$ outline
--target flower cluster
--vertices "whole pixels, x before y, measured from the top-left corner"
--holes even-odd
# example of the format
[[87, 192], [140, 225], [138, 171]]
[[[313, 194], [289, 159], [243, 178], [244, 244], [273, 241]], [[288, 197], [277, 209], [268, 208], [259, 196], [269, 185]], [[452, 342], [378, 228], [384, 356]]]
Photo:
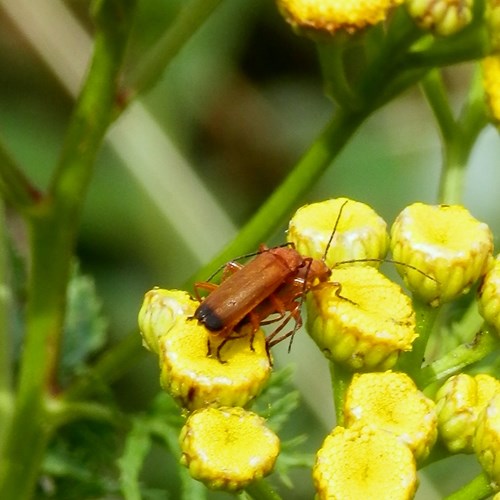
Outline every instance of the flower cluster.
[[[342, 426], [336, 426], [318, 451], [313, 473], [318, 498], [337, 498], [343, 491], [351, 491], [354, 498], [369, 498], [375, 489], [386, 492], [386, 498], [413, 498], [417, 485], [416, 467], [429, 456], [438, 436], [451, 452], [474, 452], [494, 483], [500, 483], [500, 459], [496, 461], [496, 415], [500, 382], [488, 375], [458, 375], [447, 380], [432, 401], [401, 368], [402, 356], [411, 352], [419, 338], [414, 302], [432, 310], [468, 292], [481, 279], [479, 290], [480, 310], [486, 321], [498, 329], [500, 313], [499, 290], [500, 260], [493, 260], [492, 236], [488, 227], [471, 216], [464, 207], [415, 203], [399, 213], [388, 235], [386, 223], [368, 206], [344, 197], [301, 207], [290, 221], [288, 239], [302, 259], [296, 271], [253, 308], [263, 316], [276, 314], [284, 326], [291, 318], [297, 322], [297, 311], [282, 307], [288, 293], [299, 304], [305, 299], [308, 308], [307, 331], [327, 358], [347, 372], [353, 374], [343, 400]], [[194, 477], [214, 489], [239, 490], [272, 471], [279, 449], [279, 440], [260, 417], [245, 408], [260, 394], [273, 368], [264, 331], [255, 331], [254, 321], [243, 321], [236, 332], [212, 333], [194, 317], [200, 304], [183, 291], [154, 289], [146, 294], [139, 318], [144, 345], [159, 356], [162, 386], [189, 414], [181, 434], [182, 461]], [[377, 269], [390, 247], [394, 262], [413, 298]], [[332, 272], [310, 284], [308, 276], [317, 262], [326, 263]], [[237, 304], [240, 296], [236, 293], [230, 302]], [[420, 369], [421, 359], [414, 368]]]
[[345, 427], [337, 426], [325, 440], [317, 455], [313, 476], [318, 494], [320, 499], [341, 498], [344, 491], [352, 492], [352, 498], [371, 498], [375, 490], [380, 492], [380, 498], [395, 499], [408, 499], [413, 497], [417, 486], [416, 462], [427, 456], [436, 439], [436, 416], [433, 401], [424, 396], [406, 374], [388, 371], [381, 373], [370, 373], [355, 375], [347, 392], [344, 405]]
[[209, 356], [208, 348], [218, 353], [218, 348], [225, 339], [216, 337], [192, 317], [198, 305], [186, 292], [156, 288], [146, 293], [139, 315], [139, 324], [145, 347], [158, 354], [161, 373], [160, 381], [162, 386], [180, 405], [189, 414], [180, 435], [182, 454], [181, 462], [188, 467], [192, 476], [214, 489], [237, 490], [271, 472], [280, 449], [279, 441], [276, 435], [266, 427], [264, 419], [243, 408], [251, 402], [265, 385], [271, 372], [271, 364], [267, 351], [263, 332], [259, 330], [253, 335], [244, 331], [241, 336], [225, 343], [223, 352], [224, 362], [215, 355]]

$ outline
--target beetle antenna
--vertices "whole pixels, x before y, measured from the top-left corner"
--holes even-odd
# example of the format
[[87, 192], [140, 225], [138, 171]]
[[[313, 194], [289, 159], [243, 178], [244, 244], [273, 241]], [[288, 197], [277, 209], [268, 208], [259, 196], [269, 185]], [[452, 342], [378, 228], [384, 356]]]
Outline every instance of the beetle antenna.
[[332, 244], [333, 240], [335, 234], [341, 218], [342, 212], [344, 208], [349, 201], [350, 200], [345, 200], [343, 204], [341, 206], [338, 213], [332, 232], [330, 236], [327, 244], [325, 250], [322, 260], [325, 261], [329, 250]]
[[410, 264], [395, 260], [389, 259], [365, 258], [363, 259], [356, 259], [346, 260], [335, 264], [335, 267], [345, 264], [348, 264], [362, 262], [386, 262], [391, 263], [397, 265], [401, 265], [416, 271], [433, 281], [438, 283], [438, 280], [414, 266], [410, 265]]

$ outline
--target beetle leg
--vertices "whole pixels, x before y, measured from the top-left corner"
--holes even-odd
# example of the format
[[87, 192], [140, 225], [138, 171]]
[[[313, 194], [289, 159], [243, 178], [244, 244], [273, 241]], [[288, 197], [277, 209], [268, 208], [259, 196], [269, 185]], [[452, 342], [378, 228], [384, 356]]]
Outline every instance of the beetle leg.
[[196, 298], [199, 302], [202, 302], [202, 298], [199, 292], [200, 288], [202, 290], [212, 291], [218, 288], [218, 285], [208, 282], [196, 282], [193, 287]]
[[226, 265], [223, 270], [221, 278], [221, 282], [225, 280], [231, 275], [240, 270], [244, 267], [243, 265], [233, 261], [229, 261]]

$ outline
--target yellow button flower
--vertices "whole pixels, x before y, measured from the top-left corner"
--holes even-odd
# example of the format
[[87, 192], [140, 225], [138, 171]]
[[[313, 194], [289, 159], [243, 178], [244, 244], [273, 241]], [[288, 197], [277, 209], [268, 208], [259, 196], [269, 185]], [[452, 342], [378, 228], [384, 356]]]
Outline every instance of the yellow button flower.
[[158, 344], [159, 339], [171, 329], [178, 319], [193, 315], [198, 303], [192, 300], [187, 292], [179, 290], [167, 290], [158, 288], [154, 288], [146, 293], [139, 314], [138, 320], [144, 346], [148, 349], [158, 354], [159, 349]]
[[479, 307], [479, 311], [483, 318], [490, 324], [494, 326], [500, 335], [500, 255], [496, 257], [496, 258], [492, 267], [485, 276], [479, 290], [479, 299], [478, 303]]
[[277, 0], [278, 5], [286, 20], [294, 27], [306, 28], [333, 33], [340, 29], [351, 33], [370, 25], [376, 24], [385, 20], [393, 7], [402, 3], [402, 0]]
[[413, 380], [404, 373], [398, 373], [389, 371], [382, 373], [355, 374], [346, 394], [344, 409], [345, 423], [347, 427], [357, 424], [364, 425], [369, 424], [382, 430], [392, 433], [411, 449], [418, 461], [427, 457], [437, 438], [437, 419], [434, 402], [417, 389]]
[[182, 454], [181, 463], [188, 467], [192, 477], [205, 483], [209, 488], [233, 491], [241, 489], [271, 472], [280, 450], [279, 438], [265, 425], [265, 420], [257, 415], [238, 407], [226, 408], [206, 408], [193, 412], [188, 418], [181, 432], [180, 439]]
[[473, 17], [472, 12], [473, 0], [407, 0], [406, 5], [410, 14], [421, 28], [443, 36], [449, 36], [461, 30], [471, 22]]
[[[224, 346], [221, 352], [222, 361], [215, 355], [218, 345], [225, 339], [219, 339], [196, 321], [190, 318], [184, 318], [175, 323], [174, 327], [161, 339], [160, 348], [161, 385], [170, 394], [184, 407], [191, 410], [207, 406], [244, 406], [258, 394], [267, 382], [271, 372], [271, 364], [267, 353], [264, 333], [260, 329], [252, 338], [251, 325], [247, 325], [247, 331], [241, 331], [241, 337], [229, 340]], [[210, 341], [213, 356], [208, 356], [208, 345]]]
[[342, 499], [408, 500], [413, 498], [417, 485], [417, 477], [415, 459], [410, 449], [393, 434], [367, 425], [363, 426], [358, 425], [350, 428], [336, 427], [326, 439], [318, 452], [313, 470], [313, 479], [319, 500]]
[[391, 229], [391, 250], [395, 260], [407, 264], [406, 266], [396, 266], [409, 289], [424, 302], [436, 306], [443, 302], [450, 301], [467, 292], [480, 276], [485, 274], [492, 262], [493, 239], [489, 227], [471, 216], [463, 206], [435, 205], [428, 205], [421, 203], [416, 203], [401, 211]]
[[327, 245], [335, 230], [325, 261], [329, 267], [333, 268], [339, 262], [356, 259], [383, 259], [387, 253], [389, 242], [386, 223], [372, 208], [365, 204], [345, 198], [338, 198], [303, 206], [294, 215], [290, 221], [287, 240], [293, 243], [299, 253], [319, 260], [323, 259]]
[[411, 350], [412, 343], [417, 336], [415, 332], [415, 316], [410, 299], [402, 292], [401, 288], [372, 267], [346, 265], [333, 270], [330, 282], [315, 287], [307, 298], [308, 314], [308, 332], [323, 352], [325, 356], [354, 370], [385, 370], [393, 367], [401, 351]]
[[436, 395], [436, 410], [438, 414], [438, 430], [440, 438], [452, 453], [473, 453], [473, 438], [478, 416], [494, 395], [500, 391], [500, 382], [495, 378], [485, 374], [480, 374], [473, 377], [466, 374], [459, 374], [448, 379], [439, 390]]
[[496, 123], [500, 123], [500, 55], [493, 55], [483, 59], [482, 63], [483, 83], [486, 98], [492, 120]]
[[500, 489], [500, 394], [496, 394], [490, 401], [480, 414], [478, 418], [474, 440], [474, 449], [479, 462], [491, 480], [495, 489]]

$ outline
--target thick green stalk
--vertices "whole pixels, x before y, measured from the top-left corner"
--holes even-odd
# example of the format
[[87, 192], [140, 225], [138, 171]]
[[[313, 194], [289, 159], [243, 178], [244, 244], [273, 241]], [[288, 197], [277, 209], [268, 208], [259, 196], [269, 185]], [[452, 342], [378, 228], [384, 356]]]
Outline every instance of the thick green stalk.
[[445, 500], [480, 500], [488, 498], [495, 492], [488, 477], [484, 473], [479, 475], [465, 486], [452, 494], [446, 497]]
[[58, 166], [48, 195], [29, 216], [31, 262], [27, 309], [25, 342], [21, 361], [18, 392], [13, 418], [0, 459], [0, 498], [20, 500], [31, 497], [44, 452], [54, 428], [45, 403], [57, 386], [55, 380], [63, 324], [66, 290], [81, 210], [93, 169], [94, 161], [110, 120], [116, 93], [116, 83], [130, 27], [135, 0], [105, 0], [95, 3], [98, 28], [95, 39], [94, 54], [88, 77], [76, 106], [67, 134]]

